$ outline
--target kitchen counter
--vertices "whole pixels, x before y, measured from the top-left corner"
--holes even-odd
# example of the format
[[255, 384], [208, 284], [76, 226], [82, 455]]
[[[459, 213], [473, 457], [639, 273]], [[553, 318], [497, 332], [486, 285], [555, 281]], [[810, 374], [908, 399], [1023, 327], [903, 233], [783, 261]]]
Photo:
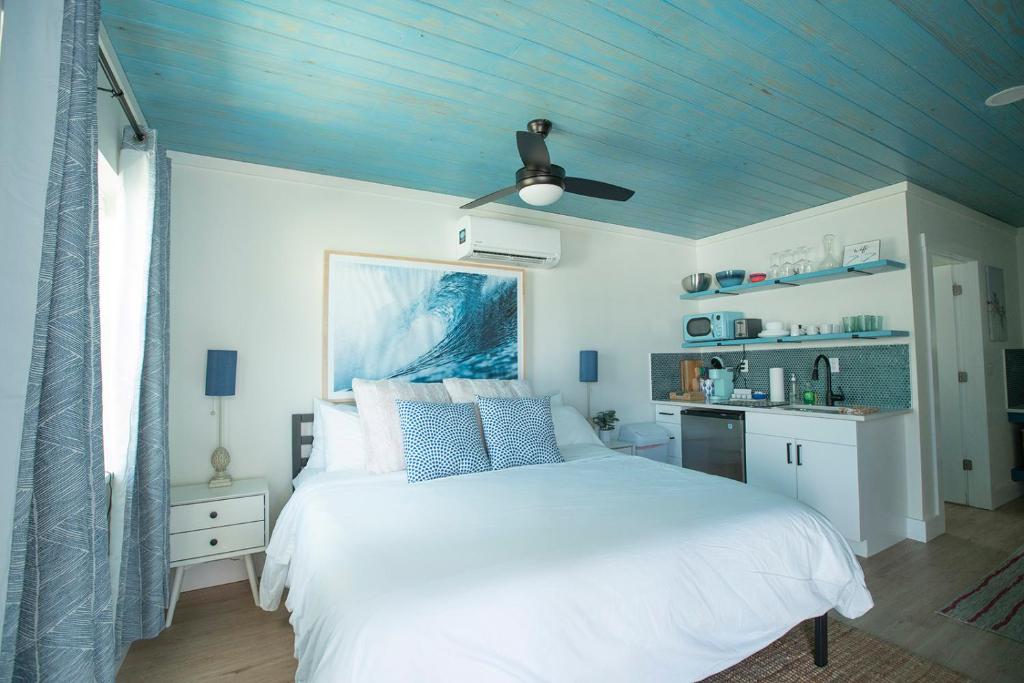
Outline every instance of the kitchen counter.
[[764, 413], [802, 417], [809, 417], [848, 421], [862, 422], [871, 421], [909, 414], [913, 411], [908, 409], [898, 410], [884, 410], [864, 415], [840, 413], [827, 410], [814, 410], [814, 408], [825, 408], [825, 406], [805, 406], [811, 410], [795, 410], [784, 407], [756, 407], [733, 405], [726, 403], [715, 403], [674, 401], [670, 400], [656, 400], [651, 402], [660, 405], [670, 405], [682, 408], [714, 409], [729, 410], [748, 413]]

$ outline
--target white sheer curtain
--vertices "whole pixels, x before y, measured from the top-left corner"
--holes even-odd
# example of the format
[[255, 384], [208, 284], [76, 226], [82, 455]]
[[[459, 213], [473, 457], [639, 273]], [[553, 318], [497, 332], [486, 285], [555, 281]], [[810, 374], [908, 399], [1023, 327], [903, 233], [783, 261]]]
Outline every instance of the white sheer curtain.
[[137, 442], [138, 411], [154, 206], [152, 155], [138, 150], [120, 149], [118, 162], [120, 174], [100, 155], [100, 260], [99, 264], [104, 453], [107, 470], [113, 475], [111, 492], [110, 547], [111, 580], [115, 591], [119, 584], [124, 527], [125, 473], [129, 460], [133, 460]]

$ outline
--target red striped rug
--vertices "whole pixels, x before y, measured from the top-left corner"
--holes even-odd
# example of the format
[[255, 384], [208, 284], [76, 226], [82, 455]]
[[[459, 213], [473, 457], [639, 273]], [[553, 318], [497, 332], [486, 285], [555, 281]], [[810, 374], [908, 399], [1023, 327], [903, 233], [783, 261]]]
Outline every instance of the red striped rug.
[[1024, 643], [1024, 546], [1016, 550], [1009, 558], [985, 577], [975, 586], [965, 591], [938, 613], [978, 628]]

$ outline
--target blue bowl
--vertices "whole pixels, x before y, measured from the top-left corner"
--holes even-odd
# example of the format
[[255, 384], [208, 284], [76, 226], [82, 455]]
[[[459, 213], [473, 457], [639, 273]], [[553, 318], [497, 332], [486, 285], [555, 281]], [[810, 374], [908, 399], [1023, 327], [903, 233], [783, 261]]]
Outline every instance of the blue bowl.
[[718, 282], [720, 287], [730, 287], [743, 284], [746, 276], [746, 270], [732, 270], [718, 271], [715, 276]]

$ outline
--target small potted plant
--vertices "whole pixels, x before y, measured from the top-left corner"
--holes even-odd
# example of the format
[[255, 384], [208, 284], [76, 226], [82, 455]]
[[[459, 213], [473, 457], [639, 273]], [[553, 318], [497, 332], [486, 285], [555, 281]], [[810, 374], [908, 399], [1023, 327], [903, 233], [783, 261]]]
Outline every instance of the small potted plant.
[[592, 418], [592, 422], [598, 430], [601, 441], [605, 443], [612, 441], [612, 436], [615, 429], [615, 425], [619, 420], [614, 410], [600, 411]]

